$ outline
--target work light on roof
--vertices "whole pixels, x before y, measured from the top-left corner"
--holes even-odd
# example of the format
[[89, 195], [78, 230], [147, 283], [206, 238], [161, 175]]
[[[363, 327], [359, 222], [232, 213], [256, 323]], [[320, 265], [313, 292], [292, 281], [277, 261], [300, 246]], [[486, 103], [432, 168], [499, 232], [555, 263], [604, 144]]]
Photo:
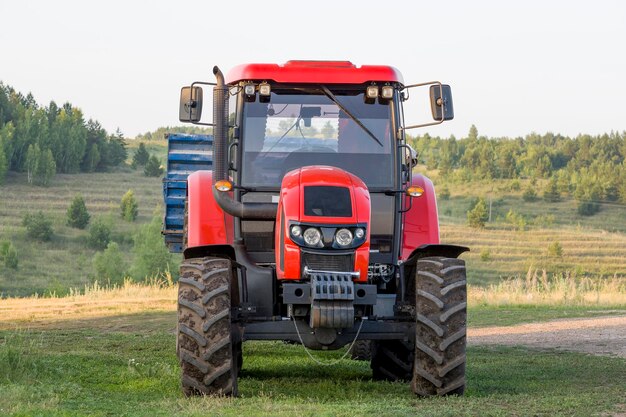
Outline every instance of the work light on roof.
[[388, 100], [393, 98], [393, 92], [394, 90], [392, 86], [388, 85], [381, 87], [381, 97]]
[[262, 82], [264, 83], [260, 83], [258, 87], [259, 94], [262, 96], [269, 96], [271, 92], [271, 90], [270, 85], [266, 82]]
[[244, 94], [248, 96], [256, 95], [255, 94], [255, 85], [251, 83], [244, 85]]
[[366, 98], [369, 99], [376, 99], [378, 96], [378, 90], [379, 92], [378, 86], [374, 85], [371, 85], [367, 87], [366, 92]]

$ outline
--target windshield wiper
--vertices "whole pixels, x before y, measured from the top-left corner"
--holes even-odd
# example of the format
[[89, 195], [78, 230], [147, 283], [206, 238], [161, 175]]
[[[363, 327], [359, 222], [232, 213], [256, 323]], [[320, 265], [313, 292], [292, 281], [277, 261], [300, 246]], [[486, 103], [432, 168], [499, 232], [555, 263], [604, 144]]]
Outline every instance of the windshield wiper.
[[321, 85], [320, 87], [326, 96], [331, 100], [358, 125], [374, 140], [382, 147], [384, 146], [380, 140], [356, 117], [342, 104], [339, 101], [333, 93], [325, 86]]

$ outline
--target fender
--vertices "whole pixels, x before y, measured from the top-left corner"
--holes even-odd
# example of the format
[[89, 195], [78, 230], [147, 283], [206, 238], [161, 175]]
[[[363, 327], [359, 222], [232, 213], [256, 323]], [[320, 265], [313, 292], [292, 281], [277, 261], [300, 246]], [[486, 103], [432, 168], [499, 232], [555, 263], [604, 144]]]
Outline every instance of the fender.
[[[420, 174], [413, 176], [411, 185], [420, 187], [424, 190], [424, 194], [420, 197], [405, 197], [405, 204], [411, 204], [411, 208], [404, 215], [402, 238], [402, 245], [400, 258], [403, 262], [410, 258], [414, 251], [424, 245], [440, 244], [438, 215], [436, 197], [432, 181], [428, 178]], [[412, 202], [406, 201], [411, 198]]]
[[214, 199], [212, 191], [212, 181], [213, 171], [197, 171], [189, 175], [187, 179], [187, 244], [184, 253], [198, 253], [198, 249], [209, 246], [214, 247], [221, 253], [219, 247], [232, 246], [233, 242], [233, 219], [222, 210]]

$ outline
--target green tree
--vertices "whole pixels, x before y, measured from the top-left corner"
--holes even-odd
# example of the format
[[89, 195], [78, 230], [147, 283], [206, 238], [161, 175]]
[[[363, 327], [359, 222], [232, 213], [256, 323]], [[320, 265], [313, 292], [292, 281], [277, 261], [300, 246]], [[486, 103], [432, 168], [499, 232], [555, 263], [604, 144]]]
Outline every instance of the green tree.
[[41, 241], [50, 241], [53, 235], [52, 221], [40, 211], [34, 214], [26, 213], [21, 224], [26, 227], [28, 236]]
[[106, 248], [109, 243], [111, 239], [111, 228], [107, 221], [101, 218], [96, 218], [92, 223], [89, 229], [89, 236], [88, 241], [90, 246], [95, 249], [102, 250]]
[[561, 197], [556, 176], [553, 176], [550, 180], [545, 190], [544, 189], [543, 197], [545, 201], [554, 203], [560, 201]]
[[162, 222], [160, 216], [155, 215], [150, 223], [143, 225], [134, 238], [134, 261], [131, 269], [133, 277], [139, 280], [157, 276], [169, 270], [173, 270], [173, 258], [166, 246], [161, 235]]
[[163, 169], [159, 160], [155, 155], [151, 155], [148, 161], [145, 166], [144, 170], [144, 174], [149, 177], [160, 177], [163, 173]]
[[80, 229], [84, 229], [89, 222], [90, 216], [87, 210], [84, 200], [81, 195], [76, 195], [73, 200], [67, 212], [67, 224], [72, 227]]
[[121, 203], [120, 207], [121, 211], [121, 217], [127, 221], [132, 222], [137, 219], [138, 213], [138, 204], [135, 198], [133, 190], [128, 190], [121, 199]]
[[47, 186], [49, 185], [51, 180], [56, 173], [56, 164], [54, 158], [50, 149], [45, 149], [47, 150], [41, 152], [34, 173], [34, 182], [36, 185]]
[[484, 228], [485, 224], [488, 219], [488, 213], [487, 204], [484, 198], [479, 198], [471, 210], [468, 211], [467, 216], [469, 226], [475, 228]]
[[525, 190], [522, 195], [522, 199], [527, 202], [533, 202], [537, 200], [537, 194], [535, 190], [535, 188], [531, 183]]
[[123, 283], [127, 270], [127, 265], [119, 246], [116, 242], [109, 242], [104, 251], [96, 254], [94, 257], [93, 262], [94, 269], [96, 273], [96, 278], [100, 281], [107, 282], [112, 285], [119, 285]]
[[47, 186], [56, 173], [56, 164], [50, 148], [42, 151], [37, 143], [33, 145], [29, 145], [26, 156], [25, 166], [27, 173], [27, 181], [31, 184]]
[[133, 156], [132, 165], [133, 168], [136, 168], [140, 166], [145, 166], [147, 163], [150, 157], [150, 155], [147, 150], [144, 143], [140, 143], [138, 148], [134, 154]]

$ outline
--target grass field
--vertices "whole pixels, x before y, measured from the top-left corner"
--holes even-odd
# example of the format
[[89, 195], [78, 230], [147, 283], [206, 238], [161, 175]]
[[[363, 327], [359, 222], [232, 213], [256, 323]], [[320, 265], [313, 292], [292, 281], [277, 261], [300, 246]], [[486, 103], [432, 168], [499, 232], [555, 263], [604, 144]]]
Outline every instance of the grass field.
[[[239, 380], [240, 398], [184, 398], [179, 389], [179, 370], [175, 355], [175, 285], [154, 283], [148, 286], [129, 283], [122, 288], [108, 289], [92, 286], [83, 293], [54, 298], [0, 299], [0, 416], [113, 416], [240, 416], [360, 416], [367, 415], [390, 416], [607, 416], [624, 407], [626, 360], [552, 351], [497, 347], [472, 347], [468, 350], [467, 391], [464, 397], [418, 399], [411, 394], [407, 384], [372, 381], [369, 363], [345, 360], [332, 367], [317, 366], [308, 359], [300, 346], [273, 342], [248, 342], [244, 344], [244, 364]], [[501, 287], [470, 289], [469, 326], [540, 320], [556, 317], [575, 317], [626, 311], [626, 293], [619, 298], [600, 297], [602, 303], [585, 298], [584, 287], [578, 286], [579, 301], [563, 298], [557, 287], [551, 291], [552, 298], [535, 299], [523, 305], [504, 304], [501, 299], [505, 289]], [[315, 353], [319, 358], [336, 359], [344, 353], [340, 351]], [[515, 285], [511, 284], [511, 301], [515, 301]], [[601, 294], [610, 291], [609, 287], [595, 288]]]
[[[626, 207], [614, 204], [606, 205], [596, 216], [582, 217], [576, 214], [575, 201], [548, 203], [542, 200], [530, 203], [521, 200], [521, 191], [512, 191], [508, 180], [471, 184], [446, 184], [452, 194], [448, 200], [439, 199], [442, 242], [470, 246], [471, 252], [462, 255], [467, 261], [469, 282], [475, 285], [485, 285], [510, 277], [525, 277], [528, 272], [547, 273], [551, 278], [559, 275], [626, 278]], [[114, 228], [113, 239], [118, 242], [129, 263], [132, 258], [132, 236], [141, 225], [149, 221], [162, 199], [161, 179], [145, 177], [141, 170], [123, 168], [114, 172], [74, 175], [57, 175], [48, 188], [27, 185], [25, 174], [10, 173], [0, 191], [0, 240], [11, 240], [19, 252], [19, 269], [8, 269], [0, 262], [0, 296], [58, 293], [65, 294], [72, 288], [80, 288], [93, 282], [94, 272], [92, 262], [95, 251], [86, 245], [87, 232], [66, 226], [66, 210], [75, 194], [82, 194], [92, 218], [102, 216], [109, 219]], [[24, 213], [42, 211], [53, 218], [55, 235], [51, 242], [40, 243], [26, 237], [25, 229], [21, 224]], [[470, 200], [476, 196], [492, 197], [492, 220], [482, 231], [466, 226], [466, 214]], [[119, 201], [127, 189], [133, 189], [139, 202], [139, 219], [133, 223], [124, 222], [119, 216]], [[527, 218], [528, 224], [524, 231], [517, 231], [503, 220], [510, 208]], [[148, 150], [163, 159], [166, 151], [165, 141], [153, 141], [148, 144]], [[548, 255], [548, 245], [558, 242], [562, 248], [562, 256]], [[129, 145], [129, 161], [139, 143], [131, 141]], [[440, 187], [436, 173], [427, 173], [435, 178], [436, 185]], [[528, 185], [522, 181], [521, 189]]]
[[[160, 179], [145, 177], [141, 171], [127, 168], [116, 172], [73, 175], [57, 175], [49, 188], [27, 185], [25, 174], [10, 173], [4, 185], [0, 187], [0, 240], [11, 240], [19, 255], [19, 266], [17, 270], [9, 269], [0, 263], [0, 293], [4, 295], [28, 295], [34, 293], [43, 294], [53, 292], [64, 294], [71, 288], [81, 287], [92, 282], [94, 273], [92, 262], [95, 251], [87, 246], [88, 231], [71, 228], [66, 225], [66, 213], [71, 201], [76, 194], [82, 194], [92, 219], [99, 217], [108, 218], [113, 228], [113, 239], [119, 244], [129, 263], [131, 258], [132, 236], [142, 224], [149, 222], [162, 199], [162, 184]], [[33, 213], [40, 210], [53, 219], [54, 236], [50, 242], [39, 242], [27, 237], [25, 228], [21, 224], [25, 213]], [[128, 189], [134, 190], [139, 206], [139, 217], [134, 223], [122, 221], [119, 212], [121, 198]]]

